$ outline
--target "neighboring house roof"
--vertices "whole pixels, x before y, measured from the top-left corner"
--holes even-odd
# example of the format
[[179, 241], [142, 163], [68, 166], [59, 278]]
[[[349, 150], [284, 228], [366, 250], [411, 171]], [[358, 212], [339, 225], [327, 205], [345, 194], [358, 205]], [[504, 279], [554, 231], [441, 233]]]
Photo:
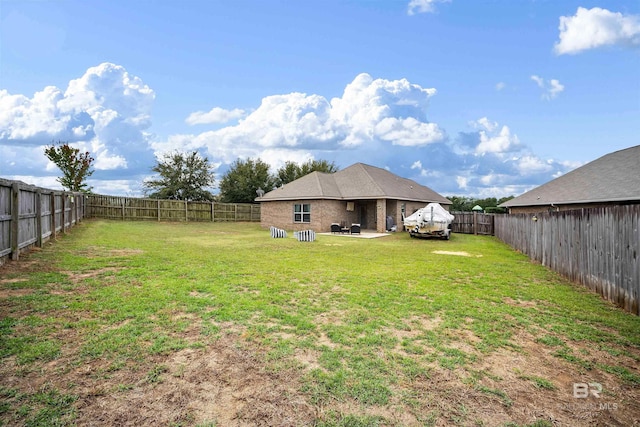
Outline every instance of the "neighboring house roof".
[[410, 201], [435, 202], [448, 205], [453, 204], [449, 200], [427, 187], [419, 184], [414, 181], [400, 177], [384, 169], [360, 163], [356, 163], [342, 170], [332, 173], [313, 172], [265, 194], [256, 200], [261, 202], [281, 200], [325, 199], [343, 200], [364, 199], [397, 199]]
[[611, 153], [597, 159], [515, 198], [501, 204], [501, 207], [578, 204], [611, 202], [640, 201], [640, 145]]

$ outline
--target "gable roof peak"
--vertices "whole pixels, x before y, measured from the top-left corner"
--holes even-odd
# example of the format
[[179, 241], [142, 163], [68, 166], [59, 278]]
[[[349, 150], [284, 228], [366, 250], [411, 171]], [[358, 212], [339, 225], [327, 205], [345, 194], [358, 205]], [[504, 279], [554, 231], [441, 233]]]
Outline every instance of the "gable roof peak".
[[443, 204], [452, 204], [449, 200], [427, 187], [405, 178], [399, 177], [386, 169], [358, 162], [334, 173], [327, 173], [315, 171], [287, 184], [279, 189], [265, 194], [259, 201], [279, 200], [324, 199], [345, 200], [368, 199], [393, 199], [424, 202], [437, 202]]

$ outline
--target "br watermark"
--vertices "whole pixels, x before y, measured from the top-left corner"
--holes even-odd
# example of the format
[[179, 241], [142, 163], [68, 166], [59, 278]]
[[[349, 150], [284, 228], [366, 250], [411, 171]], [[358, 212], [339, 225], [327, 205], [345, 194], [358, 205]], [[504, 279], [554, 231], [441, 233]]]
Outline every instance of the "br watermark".
[[595, 413], [602, 411], [614, 411], [620, 409], [617, 403], [604, 401], [602, 395], [604, 390], [602, 384], [595, 382], [591, 382], [587, 383], [583, 382], [573, 383], [573, 397], [580, 400], [576, 401], [576, 403], [564, 403], [557, 406], [565, 410], [587, 412]]
[[602, 384], [596, 382], [586, 383], [581, 382], [573, 383], [573, 398], [584, 399], [588, 398], [592, 396], [596, 398], [601, 398], [601, 394], [603, 390]]

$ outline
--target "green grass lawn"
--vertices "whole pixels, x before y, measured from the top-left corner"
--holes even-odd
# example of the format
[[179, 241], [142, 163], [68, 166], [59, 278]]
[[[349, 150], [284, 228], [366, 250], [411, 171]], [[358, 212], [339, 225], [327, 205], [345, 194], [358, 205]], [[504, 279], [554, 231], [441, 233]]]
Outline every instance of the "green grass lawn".
[[[58, 241], [0, 269], [0, 425], [75, 425], [102, 419], [106, 423], [162, 425], [305, 425], [326, 426], [501, 425], [510, 426], [594, 423], [618, 425], [640, 422], [640, 319], [617, 308], [586, 289], [570, 283], [491, 237], [454, 234], [450, 241], [411, 239], [405, 232], [371, 240], [319, 234], [315, 243], [273, 238], [256, 224], [123, 222], [91, 220], [81, 224]], [[575, 398], [574, 383], [601, 383], [601, 397]]]

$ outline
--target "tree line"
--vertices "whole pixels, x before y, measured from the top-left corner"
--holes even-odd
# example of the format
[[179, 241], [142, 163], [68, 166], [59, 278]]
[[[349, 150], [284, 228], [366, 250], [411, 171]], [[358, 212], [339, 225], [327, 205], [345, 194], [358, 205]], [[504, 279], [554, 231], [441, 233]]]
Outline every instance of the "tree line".
[[[157, 159], [157, 163], [151, 169], [156, 175], [142, 183], [145, 195], [150, 198], [196, 201], [217, 201], [225, 203], [252, 203], [257, 196], [258, 189], [267, 192], [315, 171], [329, 173], [334, 173], [339, 169], [334, 163], [323, 160], [310, 160], [301, 164], [289, 161], [277, 170], [275, 174], [270, 173], [270, 165], [259, 159], [236, 160], [221, 178], [218, 187], [220, 192], [216, 195], [210, 190], [216, 184], [213, 168], [208, 159], [196, 151], [186, 152], [176, 151], [164, 154]], [[85, 182], [94, 172], [92, 165], [94, 160], [89, 153], [70, 146], [67, 142], [58, 141], [45, 148], [45, 156], [61, 170], [63, 175], [56, 180], [68, 191], [91, 193], [92, 188]]]
[[512, 195], [507, 197], [499, 198], [492, 197], [488, 198], [477, 198], [461, 196], [447, 196], [447, 198], [453, 202], [452, 206], [450, 207], [450, 211], [473, 211], [474, 206], [480, 206], [485, 213], [506, 213], [507, 209], [498, 207], [498, 205], [516, 197]]
[[[215, 178], [212, 166], [207, 158], [195, 151], [187, 152], [174, 151], [161, 156], [150, 170], [157, 175], [143, 182], [144, 194], [150, 198], [197, 201], [217, 201], [227, 203], [252, 203], [260, 190], [267, 192], [300, 178], [314, 171], [329, 173], [337, 172], [339, 168], [332, 162], [324, 160], [310, 160], [301, 164], [289, 161], [274, 173], [270, 172], [270, 165], [259, 159], [237, 159], [221, 178], [218, 185], [219, 191], [217, 195], [207, 189], [214, 188]], [[86, 181], [93, 173], [92, 164], [94, 160], [88, 152], [83, 152], [60, 141], [45, 148], [45, 154], [62, 172], [62, 176], [57, 179], [63, 187], [71, 191], [91, 193], [92, 188], [87, 185]], [[487, 213], [498, 213], [503, 210], [498, 205], [515, 197], [477, 199], [472, 197], [458, 196], [448, 196], [452, 202], [451, 211], [472, 211], [475, 206], [479, 206]]]

